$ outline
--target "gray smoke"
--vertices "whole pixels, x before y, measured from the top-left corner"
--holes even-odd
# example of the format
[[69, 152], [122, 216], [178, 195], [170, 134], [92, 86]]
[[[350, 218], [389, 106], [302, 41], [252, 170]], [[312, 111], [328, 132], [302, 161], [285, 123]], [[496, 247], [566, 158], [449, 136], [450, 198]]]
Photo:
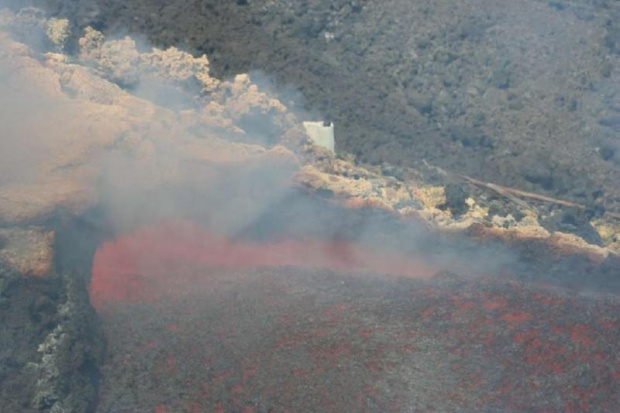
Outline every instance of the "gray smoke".
[[195, 58], [179, 49], [157, 50], [145, 43], [115, 34], [105, 36], [88, 28], [79, 41], [77, 51], [69, 57], [59, 54], [67, 37], [68, 21], [48, 18], [32, 8], [16, 14], [5, 12], [2, 27], [35, 51], [23, 54], [15, 44], [5, 39], [0, 66], [2, 94], [0, 100], [4, 130], [0, 156], [3, 187], [33, 191], [42, 208], [93, 203], [104, 209], [109, 224], [118, 233], [150, 223], [184, 217], [197, 220], [211, 231], [230, 237], [312, 237], [329, 241], [355, 241], [364, 245], [402, 251], [414, 256], [423, 256], [440, 270], [457, 270], [475, 273], [493, 272], [515, 261], [511, 253], [497, 246], [481, 248], [473, 243], [438, 239], [420, 225], [403, 222], [391, 214], [346, 210], [318, 197], [304, 195], [289, 182], [299, 165], [286, 149], [276, 146], [289, 133], [297, 134], [302, 120], [321, 118], [303, 110], [301, 95], [292, 89], [279, 89], [265, 76], [258, 73], [222, 81], [209, 76], [207, 59]]

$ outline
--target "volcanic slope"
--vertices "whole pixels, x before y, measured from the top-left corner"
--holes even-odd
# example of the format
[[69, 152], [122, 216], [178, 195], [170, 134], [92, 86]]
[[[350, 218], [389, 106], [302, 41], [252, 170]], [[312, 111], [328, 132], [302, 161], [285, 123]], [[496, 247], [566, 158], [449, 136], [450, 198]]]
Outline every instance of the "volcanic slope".
[[218, 78], [257, 69], [276, 77], [279, 83], [292, 85], [302, 91], [312, 108], [336, 121], [338, 151], [355, 154], [361, 161], [377, 164], [384, 162], [415, 167], [426, 161], [456, 173], [466, 174], [500, 184], [620, 210], [620, 148], [617, 143], [620, 124], [620, 10], [615, 0], [544, 1], [445, 0], [331, 1], [323, 0], [280, 2], [261, 0], [229, 2], [206, 0], [153, 2], [149, 1], [46, 0], [46, 4], [53, 13], [74, 18], [78, 31], [88, 24], [114, 33], [127, 31], [146, 36], [158, 46], [181, 46], [209, 55]]

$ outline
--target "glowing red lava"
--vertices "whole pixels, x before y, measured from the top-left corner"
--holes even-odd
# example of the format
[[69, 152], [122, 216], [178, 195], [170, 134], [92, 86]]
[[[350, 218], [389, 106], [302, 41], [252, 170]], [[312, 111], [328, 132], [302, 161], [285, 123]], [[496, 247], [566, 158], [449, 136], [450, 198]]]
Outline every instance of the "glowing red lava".
[[[263, 243], [235, 242], [211, 234], [187, 221], [164, 223], [140, 229], [104, 244], [97, 250], [94, 260], [90, 291], [92, 304], [98, 309], [106, 302], [152, 300], [181, 291], [192, 284], [204, 284], [212, 281], [208, 269], [222, 269], [289, 266], [365, 273], [386, 274], [410, 278], [428, 278], [438, 271], [423, 263], [399, 255], [383, 253], [343, 242], [320, 242], [312, 240]], [[202, 268], [198, 273], [190, 269]]]
[[284, 241], [265, 243], [233, 241], [211, 234], [188, 222], [169, 222], [134, 231], [102, 245], [95, 254], [90, 297], [102, 320], [107, 342], [107, 357], [102, 367], [98, 412], [282, 412], [315, 411], [335, 412], [484, 411], [620, 411], [620, 352], [620, 304], [616, 299], [581, 296], [509, 280], [499, 276], [466, 277], [456, 274], [432, 276], [439, 271], [426, 263], [344, 242]]

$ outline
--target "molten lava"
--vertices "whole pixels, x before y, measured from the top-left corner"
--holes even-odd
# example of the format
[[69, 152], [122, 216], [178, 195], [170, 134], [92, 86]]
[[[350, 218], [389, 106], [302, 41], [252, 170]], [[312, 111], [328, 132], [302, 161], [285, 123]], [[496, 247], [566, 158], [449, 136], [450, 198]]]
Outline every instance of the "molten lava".
[[620, 411], [620, 351], [620, 303], [617, 299], [574, 294], [506, 280], [498, 276], [463, 277], [458, 274], [442, 274], [427, 264], [396, 254], [388, 254], [344, 242], [286, 241], [263, 243], [231, 240], [215, 236], [187, 222], [170, 222], [131, 232], [101, 246], [95, 255], [91, 288], [92, 300], [101, 317], [108, 344], [106, 360], [102, 367], [98, 412], [273, 412], [546, 411]]
[[193, 285], [213, 282], [218, 270], [223, 269], [290, 266], [363, 273], [386, 274], [410, 278], [428, 278], [437, 272], [428, 265], [396, 254], [384, 253], [341, 241], [325, 242], [310, 240], [283, 241], [266, 243], [236, 242], [210, 233], [189, 222], [168, 222], [138, 230], [124, 235], [113, 241], [103, 244], [95, 254], [90, 291], [92, 304], [99, 309], [105, 302], [151, 300], [182, 292]]

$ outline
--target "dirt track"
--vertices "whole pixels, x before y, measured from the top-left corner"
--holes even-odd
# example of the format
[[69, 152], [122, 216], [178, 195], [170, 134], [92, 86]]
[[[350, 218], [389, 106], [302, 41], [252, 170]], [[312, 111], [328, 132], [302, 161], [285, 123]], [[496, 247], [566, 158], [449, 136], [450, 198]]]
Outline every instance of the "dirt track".
[[454, 172], [467, 174], [496, 183], [544, 193], [588, 204], [602, 204], [619, 211], [620, 183], [620, 94], [620, 11], [615, 1], [593, 0], [545, 2], [526, 0], [499, 3], [491, 0], [441, 1], [431, 2], [402, 0], [376, 1], [299, 1], [283, 3], [264, 0], [238, 1], [80, 1], [48, 0], [49, 8], [57, 14], [73, 16], [80, 26], [92, 24], [112, 32], [127, 32], [144, 35], [157, 45], [176, 45], [208, 54], [218, 77], [257, 69], [302, 92], [312, 110], [333, 118], [337, 124], [337, 150], [356, 154], [362, 161], [417, 166], [423, 159]]

